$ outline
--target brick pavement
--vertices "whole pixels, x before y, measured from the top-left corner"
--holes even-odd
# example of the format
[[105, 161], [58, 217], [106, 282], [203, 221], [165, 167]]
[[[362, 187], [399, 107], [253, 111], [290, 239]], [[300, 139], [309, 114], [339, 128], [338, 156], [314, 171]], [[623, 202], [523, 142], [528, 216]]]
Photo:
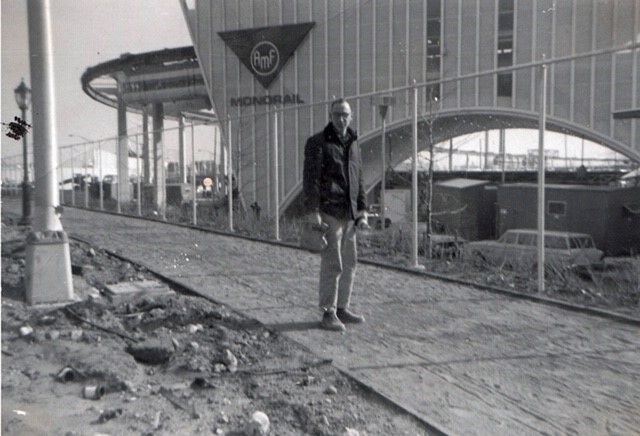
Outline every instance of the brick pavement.
[[638, 327], [523, 300], [516, 300], [468, 287], [368, 265], [359, 265], [353, 307], [367, 317], [367, 324], [351, 327], [343, 334], [318, 330], [317, 287], [318, 257], [302, 251], [134, 219], [107, 216], [76, 209], [66, 209], [63, 222], [66, 231], [124, 256], [262, 322], [319, 355], [334, 360], [334, 364], [448, 434], [474, 435], [601, 434], [640, 435], [640, 332]]

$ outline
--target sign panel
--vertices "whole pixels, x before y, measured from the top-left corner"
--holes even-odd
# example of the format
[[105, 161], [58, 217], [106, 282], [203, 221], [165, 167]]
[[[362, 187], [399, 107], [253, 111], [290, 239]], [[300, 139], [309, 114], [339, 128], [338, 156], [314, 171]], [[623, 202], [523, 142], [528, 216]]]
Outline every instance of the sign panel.
[[260, 28], [221, 32], [218, 33], [227, 45], [238, 57], [265, 89], [268, 89], [288, 60], [315, 24], [313, 21], [308, 23], [294, 24]]

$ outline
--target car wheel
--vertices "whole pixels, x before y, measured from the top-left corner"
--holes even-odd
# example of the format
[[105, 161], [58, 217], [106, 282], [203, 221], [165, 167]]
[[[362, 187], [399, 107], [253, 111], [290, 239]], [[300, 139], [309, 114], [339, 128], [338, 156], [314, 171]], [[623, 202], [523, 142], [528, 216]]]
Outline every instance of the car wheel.
[[485, 256], [480, 252], [476, 250], [475, 250], [471, 252], [471, 254], [470, 259], [473, 265], [479, 266], [483, 265], [487, 263], [487, 260]]

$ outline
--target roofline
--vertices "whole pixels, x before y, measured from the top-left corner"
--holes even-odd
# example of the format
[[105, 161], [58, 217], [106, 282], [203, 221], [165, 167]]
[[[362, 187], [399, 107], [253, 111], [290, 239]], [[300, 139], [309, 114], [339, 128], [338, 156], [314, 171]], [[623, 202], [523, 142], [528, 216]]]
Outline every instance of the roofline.
[[[545, 235], [554, 235], [585, 236], [592, 236], [586, 233], [577, 232], [563, 231], [548, 230], [544, 230]], [[504, 233], [517, 231], [518, 232], [530, 234], [535, 234], [539, 233], [537, 229], [532, 229], [519, 228], [515, 229], [507, 229]]]
[[[81, 83], [83, 91], [94, 100], [111, 107], [117, 108], [117, 101], [108, 97], [95, 89], [91, 86], [91, 82], [96, 79], [103, 76], [111, 76], [117, 81], [117, 74], [130, 69], [140, 66], [145, 66], [175, 61], [188, 62], [197, 62], [198, 60], [194, 46], [186, 46], [168, 49], [165, 49], [137, 54], [125, 53], [118, 58], [107, 61], [88, 68], [84, 72], [81, 77]], [[134, 106], [127, 106], [127, 111], [140, 114], [142, 111]], [[209, 118], [203, 113], [200, 118], [208, 118], [209, 122], [217, 118], [216, 116]], [[196, 114], [191, 111], [190, 114]]]
[[138, 54], [123, 53], [119, 58], [104, 62], [88, 68], [81, 76], [81, 81], [84, 91], [88, 86], [90, 81], [104, 75], [113, 74], [125, 69], [141, 65], [147, 65], [155, 63], [190, 59], [198, 60], [193, 46], [186, 46], [172, 49], [166, 49]]

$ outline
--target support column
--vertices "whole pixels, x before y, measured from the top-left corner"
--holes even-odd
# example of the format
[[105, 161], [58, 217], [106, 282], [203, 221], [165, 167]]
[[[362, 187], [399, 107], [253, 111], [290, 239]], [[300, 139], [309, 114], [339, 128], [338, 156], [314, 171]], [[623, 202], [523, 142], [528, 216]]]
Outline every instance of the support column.
[[219, 176], [220, 160], [218, 156], [218, 149], [219, 151], [218, 143], [218, 139], [216, 134], [214, 130], [214, 133], [212, 142], [213, 152], [213, 196], [217, 195], [219, 191]]
[[272, 152], [273, 156], [273, 194], [275, 237], [276, 242], [280, 240], [279, 217], [280, 217], [279, 176], [279, 160], [278, 127], [278, 112], [274, 107], [273, 128], [273, 148]]
[[186, 183], [187, 181], [186, 161], [185, 146], [185, 118], [183, 114], [179, 114], [179, 131], [178, 135], [179, 139], [179, 179], [180, 183]]
[[224, 143], [221, 139], [221, 130], [219, 125], [214, 125], [214, 134], [215, 140], [218, 145], [220, 152], [220, 163], [217, 168], [218, 168], [218, 180], [216, 180], [216, 193], [220, 193], [220, 180], [223, 180], [226, 175], [226, 164], [227, 160], [226, 153], [226, 149]]
[[505, 182], [506, 156], [505, 132], [504, 127], [499, 129], [499, 143], [501, 159], [501, 183], [504, 184]]
[[157, 211], [163, 219], [166, 219], [166, 179], [164, 162], [165, 160], [165, 154], [163, 136], [163, 124], [164, 112], [162, 103], [155, 103], [153, 106], [152, 125], [153, 131], [153, 151], [154, 159], [153, 163], [154, 171], [154, 205]]
[[485, 170], [491, 168], [492, 164], [493, 164], [490, 159], [489, 156], [490, 156], [489, 149], [489, 139], [488, 130], [485, 131], [484, 152], [484, 166]]
[[[131, 200], [131, 194], [128, 163], [129, 155], [129, 150], [127, 132], [126, 104], [123, 99], [121, 90], [119, 89], [117, 114], [118, 128], [118, 136], [117, 169], [118, 167], [117, 187], [118, 203], [129, 203]], [[124, 77], [120, 77], [118, 81], [120, 84]]]
[[25, 286], [27, 303], [31, 304], [65, 302], [73, 299], [73, 284], [72, 280], [69, 242], [56, 211], [59, 201], [56, 177], [57, 155], [55, 107], [50, 4], [49, 0], [29, 0], [27, 4], [30, 65], [32, 89], [33, 115], [33, 134], [35, 189], [35, 204], [32, 231], [27, 238], [26, 251]]
[[151, 161], [150, 155], [149, 142], [149, 134], [148, 127], [149, 109], [148, 105], [143, 105], [142, 119], [143, 139], [142, 147], [143, 161], [143, 172], [144, 176], [143, 183], [146, 185], [151, 184], [152, 177], [150, 161]]

